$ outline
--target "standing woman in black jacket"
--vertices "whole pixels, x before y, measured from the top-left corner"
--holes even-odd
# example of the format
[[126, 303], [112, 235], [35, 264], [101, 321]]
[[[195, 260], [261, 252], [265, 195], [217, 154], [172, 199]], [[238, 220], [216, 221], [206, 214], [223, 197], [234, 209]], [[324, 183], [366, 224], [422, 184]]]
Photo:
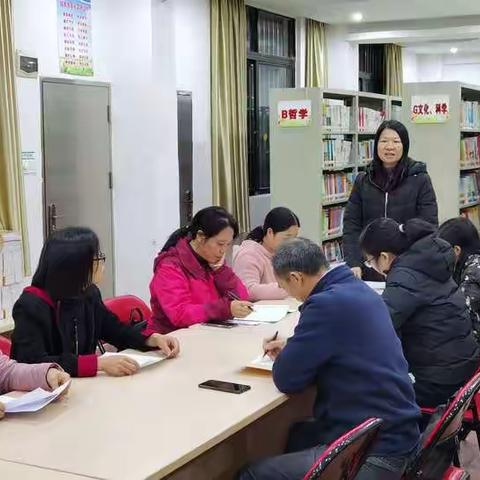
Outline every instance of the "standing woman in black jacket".
[[437, 236], [434, 226], [420, 219], [412, 219], [401, 225], [389, 218], [379, 218], [368, 225], [360, 236], [360, 244], [369, 266], [382, 275], [386, 276], [386, 287], [383, 293], [383, 298], [389, 310], [394, 327], [401, 340], [405, 356], [415, 379], [415, 390], [418, 405], [428, 407], [434, 407], [447, 401], [478, 369], [480, 360], [480, 350], [472, 334], [472, 326], [463, 296], [452, 277], [455, 256], [451, 245]]
[[27, 287], [15, 304], [13, 310], [15, 325], [12, 340], [12, 358], [23, 363], [56, 363], [73, 376], [95, 376], [99, 370], [113, 376], [132, 375], [139, 367], [133, 360], [123, 356], [97, 357], [95, 353], [99, 340], [104, 340], [120, 349], [133, 348], [143, 350], [158, 349], [170, 357], [177, 356], [179, 349], [178, 341], [173, 337], [156, 334], [145, 336], [134, 328], [123, 324], [103, 303], [100, 292], [96, 285], [102, 280], [105, 258], [101, 252], [97, 235], [88, 228], [68, 228], [55, 232], [48, 238], [42, 250], [39, 264], [32, 281], [32, 286]]
[[[376, 133], [374, 147], [374, 157], [372, 162], [367, 168], [365, 172], [360, 173], [357, 177], [345, 211], [343, 241], [345, 260], [357, 277], [362, 278], [363, 257], [358, 244], [360, 233], [372, 220], [382, 217], [391, 218], [400, 223], [404, 223], [411, 218], [420, 218], [434, 225], [438, 225], [438, 211], [435, 193], [424, 163], [415, 161], [408, 157], [410, 143], [407, 129], [401, 122], [390, 120], [382, 123]], [[367, 270], [363, 276], [366, 279], [374, 279]]]

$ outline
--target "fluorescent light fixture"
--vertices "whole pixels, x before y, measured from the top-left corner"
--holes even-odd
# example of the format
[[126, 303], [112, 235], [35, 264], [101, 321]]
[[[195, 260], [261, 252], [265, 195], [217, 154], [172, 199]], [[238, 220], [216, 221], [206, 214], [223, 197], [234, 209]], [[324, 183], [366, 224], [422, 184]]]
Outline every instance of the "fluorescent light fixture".
[[458, 52], [458, 48], [457, 47], [453, 47], [451, 48], [450, 49], [450, 53], [455, 54]]
[[351, 19], [355, 22], [361, 22], [363, 19], [363, 14], [360, 12], [356, 12], [351, 15]]

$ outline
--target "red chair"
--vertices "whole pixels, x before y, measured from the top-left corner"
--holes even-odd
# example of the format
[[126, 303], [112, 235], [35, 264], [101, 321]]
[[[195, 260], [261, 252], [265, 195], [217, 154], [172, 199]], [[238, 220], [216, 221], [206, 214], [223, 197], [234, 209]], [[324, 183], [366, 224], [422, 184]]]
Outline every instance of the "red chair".
[[104, 302], [107, 308], [118, 317], [122, 323], [131, 324], [135, 324], [147, 321], [151, 317], [152, 313], [150, 309], [143, 300], [133, 295], [124, 295], [105, 300]]
[[0, 335], [0, 351], [4, 354], [10, 357], [11, 349], [11, 343], [10, 339]]
[[454, 441], [453, 456], [458, 457], [458, 436], [461, 429], [464, 416], [474, 397], [480, 389], [480, 373], [477, 373], [453, 398], [438, 421], [429, 432], [425, 432], [420, 451], [412, 463], [408, 468], [404, 480], [422, 479], [427, 480], [456, 480], [469, 478], [468, 474], [458, 467], [451, 466], [452, 460], [449, 445]]
[[362, 466], [371, 447], [377, 436], [379, 429], [383, 422], [380, 418], [371, 418], [347, 433], [332, 443], [322, 454], [306, 474], [303, 480], [353, 480]]

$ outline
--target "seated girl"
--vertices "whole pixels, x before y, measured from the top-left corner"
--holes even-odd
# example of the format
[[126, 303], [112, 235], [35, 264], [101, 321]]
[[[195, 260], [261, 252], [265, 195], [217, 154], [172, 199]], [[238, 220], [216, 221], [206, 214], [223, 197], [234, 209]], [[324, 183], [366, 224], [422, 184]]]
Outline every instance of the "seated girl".
[[367, 259], [366, 265], [386, 277], [386, 287], [382, 297], [389, 309], [393, 324], [401, 340], [405, 356], [414, 375], [417, 403], [422, 406], [433, 407], [446, 402], [477, 370], [480, 358], [480, 352], [472, 333], [472, 327], [462, 293], [458, 289], [451, 275], [455, 259], [453, 250], [449, 244], [436, 236], [434, 226], [420, 219], [412, 219], [401, 225], [389, 218], [379, 218], [368, 225], [360, 236], [360, 245]]
[[151, 304], [153, 315], [147, 326], [147, 332], [157, 332], [166, 333], [173, 330], [212, 320], [224, 321], [233, 317], [243, 318], [251, 312], [251, 304], [247, 301], [248, 293], [241, 281], [225, 263], [225, 255], [233, 240], [238, 234], [238, 225], [235, 219], [222, 207], [208, 207], [198, 212], [192, 220], [191, 224], [176, 231], [172, 234], [154, 262], [154, 276], [150, 284]]
[[281, 300], [288, 296], [285, 290], [279, 287], [275, 277], [271, 261], [273, 256], [280, 245], [287, 239], [296, 237], [299, 232], [300, 223], [298, 218], [289, 208], [279, 207], [270, 211], [265, 218], [263, 226], [255, 228], [234, 254], [233, 269], [248, 289], [250, 301], [269, 300]]
[[[0, 352], [0, 394], [7, 393], [13, 391], [30, 391], [39, 388], [50, 391], [55, 389], [69, 381], [70, 376], [55, 364], [49, 363], [34, 365], [21, 364], [9, 359], [8, 357]], [[5, 414], [5, 406], [0, 401], [0, 419], [4, 418]]]
[[466, 304], [469, 311], [476, 338], [480, 340], [480, 240], [478, 231], [474, 224], [466, 218], [461, 217], [448, 220], [439, 227], [439, 237], [447, 241], [453, 247], [456, 258], [455, 267], [453, 277], [456, 283], [458, 284], [466, 299]]
[[32, 281], [32, 286], [26, 288], [14, 306], [13, 313], [15, 328], [12, 338], [12, 358], [25, 363], [57, 363], [72, 376], [95, 376], [99, 370], [114, 376], [130, 375], [136, 372], [138, 365], [133, 361], [123, 356], [97, 357], [95, 353], [99, 341], [105, 341], [119, 349], [133, 348], [141, 350], [158, 349], [169, 357], [177, 356], [179, 349], [178, 341], [174, 338], [155, 334], [147, 336], [133, 328], [121, 323], [118, 318], [104, 306], [97, 284], [103, 276], [105, 257], [100, 251], [99, 240], [94, 232], [86, 228], [68, 228], [53, 233], [47, 240], [43, 248], [37, 270]]

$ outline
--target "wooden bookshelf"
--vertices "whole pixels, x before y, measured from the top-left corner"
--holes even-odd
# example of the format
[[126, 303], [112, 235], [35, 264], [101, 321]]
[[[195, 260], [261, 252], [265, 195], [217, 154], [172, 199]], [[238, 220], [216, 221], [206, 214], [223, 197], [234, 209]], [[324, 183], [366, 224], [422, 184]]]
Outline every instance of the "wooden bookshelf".
[[[362, 92], [314, 88], [302, 89], [271, 89], [270, 94], [270, 167], [272, 206], [287, 206], [298, 214], [302, 225], [302, 235], [329, 246], [342, 238], [343, 225], [340, 226], [340, 231], [330, 235], [323, 229], [323, 210], [327, 208], [346, 206], [350, 191], [347, 191], [344, 197], [325, 199], [324, 184], [325, 175], [343, 173], [352, 174], [352, 182], [355, 175], [369, 163], [359, 161], [359, 141], [373, 140], [377, 125], [368, 124], [360, 129], [359, 109], [371, 109], [363, 112], [373, 118], [378, 117], [378, 124], [386, 118], [391, 118], [391, 112], [400, 108], [402, 104], [400, 98]], [[278, 125], [277, 112], [278, 102], [310, 100], [312, 107], [312, 118], [310, 126], [293, 128], [285, 128]], [[351, 150], [348, 165], [334, 166], [324, 164], [325, 153], [328, 146], [327, 142], [332, 135], [344, 135], [344, 141], [351, 141]], [[325, 126], [324, 121], [325, 104], [332, 100], [341, 101], [350, 108], [350, 118], [349, 125], [342, 125], [342, 128]]]
[[[409, 131], [411, 139], [411, 155], [414, 159], [426, 162], [436, 193], [439, 210], [439, 218], [440, 222], [464, 213], [469, 208], [469, 216], [475, 224], [479, 224], [478, 211], [480, 192], [466, 197], [460, 188], [466, 184], [461, 179], [466, 176], [480, 174], [480, 151], [476, 158], [472, 158], [462, 161], [462, 142], [471, 137], [476, 143], [476, 137], [480, 135], [480, 117], [477, 125], [465, 125], [462, 121], [464, 102], [480, 102], [480, 86], [474, 86], [458, 82], [427, 82], [425, 83], [404, 83], [403, 95], [405, 106], [403, 113], [403, 120]], [[410, 116], [411, 98], [415, 95], [449, 95], [449, 118], [445, 123], [425, 124], [416, 124], [411, 121]], [[471, 179], [472, 184], [479, 183]], [[480, 147], [480, 138], [477, 145]]]

